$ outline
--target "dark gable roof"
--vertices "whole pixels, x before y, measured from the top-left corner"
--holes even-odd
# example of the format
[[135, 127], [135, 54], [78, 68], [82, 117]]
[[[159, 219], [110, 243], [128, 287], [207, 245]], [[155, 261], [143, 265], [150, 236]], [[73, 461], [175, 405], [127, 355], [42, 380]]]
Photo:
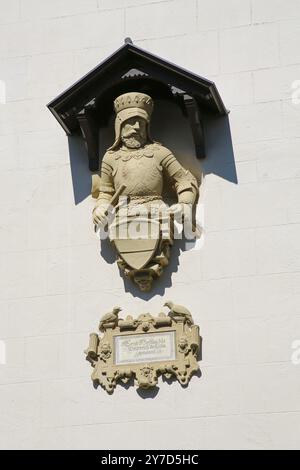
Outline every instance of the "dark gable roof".
[[[127, 91], [125, 86], [126, 82], [125, 76], [131, 69], [136, 69], [137, 76], [130, 79], [137, 82], [142, 80], [151, 82], [153, 89], [159, 90], [160, 86], [167, 88], [175, 95], [186, 94], [194, 98], [199, 106], [217, 115], [225, 115], [227, 112], [215, 84], [208, 80], [167, 61], [144, 50], [129, 42], [126, 43], [96, 67], [49, 103], [47, 106], [68, 134], [74, 133], [78, 128], [78, 113], [89, 104], [98, 110], [98, 114], [112, 112], [112, 104], [111, 99], [121, 92]], [[109, 97], [111, 109], [105, 108], [105, 95]], [[97, 105], [102, 102], [102, 106]]]

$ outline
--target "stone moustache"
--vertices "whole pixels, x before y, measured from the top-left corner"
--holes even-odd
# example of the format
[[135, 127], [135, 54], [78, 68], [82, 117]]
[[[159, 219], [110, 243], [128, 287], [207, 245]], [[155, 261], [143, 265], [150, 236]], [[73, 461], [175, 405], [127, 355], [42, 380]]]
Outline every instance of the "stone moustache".
[[102, 337], [95, 333], [90, 334], [89, 346], [85, 352], [86, 358], [93, 366], [92, 380], [96, 388], [100, 384], [110, 395], [114, 390], [118, 382], [126, 384], [133, 378], [140, 389], [147, 389], [156, 386], [160, 375], [168, 379], [175, 377], [182, 386], [187, 386], [193, 374], [199, 372], [198, 358], [201, 344], [199, 330], [199, 326], [195, 325], [191, 314], [184, 306], [176, 305], [172, 302], [167, 302], [164, 306], [168, 306], [170, 311], [167, 315], [162, 312], [157, 316], [153, 316], [149, 313], [140, 314], [136, 320], [130, 314], [124, 319], [119, 319], [120, 308], [116, 307], [110, 312], [104, 315], [100, 321], [99, 330], [103, 333]]
[[[112, 202], [115, 207], [115, 215], [108, 225], [108, 231], [110, 239], [118, 254], [117, 262], [120, 269], [127, 277], [137, 284], [141, 291], [151, 291], [153, 280], [158, 278], [169, 261], [174, 232], [172, 222], [174, 215], [186, 213], [187, 208], [192, 208], [198, 196], [198, 186], [196, 178], [187, 170], [182, 167], [170, 150], [159, 143], [152, 140], [150, 133], [150, 121], [153, 108], [153, 99], [144, 93], [132, 92], [119, 96], [114, 102], [114, 108], [116, 113], [115, 126], [115, 141], [105, 154], [102, 161], [98, 194], [95, 207], [93, 211], [93, 222], [98, 228], [105, 227], [108, 221], [109, 208]], [[151, 223], [152, 236], [139, 239], [118, 236], [118, 232], [124, 232], [123, 228], [135, 220], [136, 206], [142, 207], [147, 215], [138, 221], [144, 232], [148, 230]], [[164, 179], [170, 180], [177, 195], [178, 202], [170, 207], [166, 203], [162, 197]], [[133, 214], [124, 220], [121, 213], [120, 196], [125, 197], [128, 202], [128, 212]], [[169, 224], [170, 228], [168, 237], [162, 237], [162, 225]], [[167, 213], [167, 220], [162, 220], [161, 213]]]

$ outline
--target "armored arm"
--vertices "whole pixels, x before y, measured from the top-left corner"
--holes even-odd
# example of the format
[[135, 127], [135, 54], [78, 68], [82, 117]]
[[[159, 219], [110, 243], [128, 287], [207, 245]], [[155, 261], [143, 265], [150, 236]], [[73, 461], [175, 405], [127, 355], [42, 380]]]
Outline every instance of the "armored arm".
[[182, 166], [177, 160], [172, 153], [169, 152], [168, 155], [164, 156], [161, 162], [162, 166], [171, 179], [174, 185], [178, 198], [178, 203], [183, 204], [191, 204], [191, 205], [195, 202], [198, 192], [198, 186], [196, 178], [192, 174], [191, 172], [182, 167]]
[[106, 217], [105, 213], [115, 192], [114, 184], [112, 175], [113, 169], [110, 163], [109, 155], [105, 154], [102, 161], [100, 174], [100, 178], [99, 195], [96, 201], [95, 206], [93, 210], [93, 220], [95, 224], [102, 223], [106, 222]]
[[100, 180], [99, 195], [96, 201], [95, 207], [103, 206], [107, 206], [115, 192], [114, 184], [113, 179], [112, 173], [113, 169], [109, 159], [106, 153], [102, 161], [100, 175]]

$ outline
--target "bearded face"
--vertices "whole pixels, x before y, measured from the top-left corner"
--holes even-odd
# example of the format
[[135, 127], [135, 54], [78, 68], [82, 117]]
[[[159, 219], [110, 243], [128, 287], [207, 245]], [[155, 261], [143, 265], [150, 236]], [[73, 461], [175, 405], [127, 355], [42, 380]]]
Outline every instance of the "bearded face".
[[124, 122], [121, 129], [121, 141], [127, 148], [132, 149], [136, 149], [140, 148], [146, 144], [147, 140], [147, 123], [143, 118], [139, 117], [132, 117]]
[[138, 271], [134, 277], [134, 280], [137, 285], [138, 285], [141, 291], [146, 292], [150, 291], [152, 286], [153, 278], [149, 272], [145, 271], [140, 271], [139, 273]]

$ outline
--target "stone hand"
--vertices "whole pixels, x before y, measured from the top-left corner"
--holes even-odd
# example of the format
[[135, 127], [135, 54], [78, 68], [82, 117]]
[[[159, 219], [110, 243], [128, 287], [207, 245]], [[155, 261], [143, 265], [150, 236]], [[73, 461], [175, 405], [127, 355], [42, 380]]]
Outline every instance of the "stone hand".
[[191, 205], [189, 204], [181, 203], [177, 203], [172, 205], [168, 208], [169, 213], [176, 215], [182, 215], [184, 214], [188, 218], [191, 211]]
[[182, 204], [181, 203], [178, 203], [171, 205], [168, 210], [169, 210], [169, 213], [171, 213], [175, 215], [183, 213], [183, 211], [184, 209]]
[[107, 221], [107, 207], [103, 206], [99, 206], [95, 208], [93, 212], [93, 221], [95, 225], [100, 225], [103, 227], [106, 225]]

